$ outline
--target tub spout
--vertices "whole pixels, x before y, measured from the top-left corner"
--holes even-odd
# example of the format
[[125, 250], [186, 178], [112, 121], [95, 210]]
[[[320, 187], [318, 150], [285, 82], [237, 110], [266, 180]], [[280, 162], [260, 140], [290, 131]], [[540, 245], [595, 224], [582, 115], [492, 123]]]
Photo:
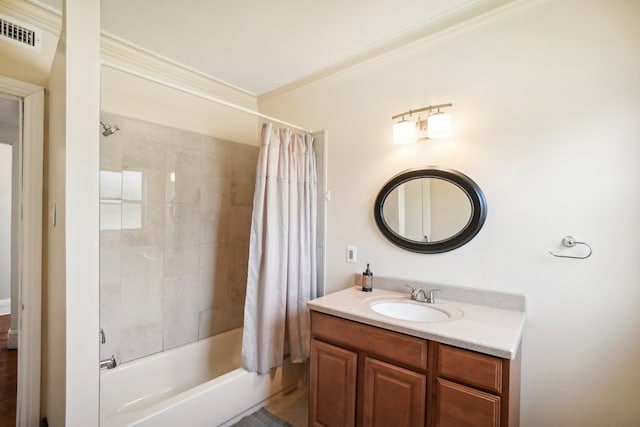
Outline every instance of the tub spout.
[[115, 358], [112, 354], [111, 358], [103, 360], [100, 361], [100, 369], [104, 369], [104, 368], [108, 369], [112, 369], [116, 367], [117, 363]]

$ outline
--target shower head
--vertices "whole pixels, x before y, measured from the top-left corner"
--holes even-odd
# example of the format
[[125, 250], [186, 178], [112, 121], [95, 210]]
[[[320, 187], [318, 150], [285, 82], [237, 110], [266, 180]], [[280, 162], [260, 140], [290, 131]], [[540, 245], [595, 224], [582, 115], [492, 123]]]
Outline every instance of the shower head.
[[106, 137], [107, 137], [119, 131], [119, 128], [116, 126], [109, 125], [104, 122], [105, 121], [100, 120], [100, 123], [103, 129], [102, 135]]

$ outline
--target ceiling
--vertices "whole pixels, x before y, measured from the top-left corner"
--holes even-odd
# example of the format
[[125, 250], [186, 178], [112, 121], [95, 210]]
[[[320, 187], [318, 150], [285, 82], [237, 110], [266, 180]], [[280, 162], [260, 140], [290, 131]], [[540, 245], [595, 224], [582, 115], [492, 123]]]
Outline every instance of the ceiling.
[[[432, 23], [482, 3], [502, 4], [507, 1], [483, 0], [274, 0], [182, 0], [178, 3], [173, 0], [101, 0], [102, 30], [255, 95], [261, 95], [356, 57]], [[35, 0], [57, 10], [61, 9], [62, 0]]]

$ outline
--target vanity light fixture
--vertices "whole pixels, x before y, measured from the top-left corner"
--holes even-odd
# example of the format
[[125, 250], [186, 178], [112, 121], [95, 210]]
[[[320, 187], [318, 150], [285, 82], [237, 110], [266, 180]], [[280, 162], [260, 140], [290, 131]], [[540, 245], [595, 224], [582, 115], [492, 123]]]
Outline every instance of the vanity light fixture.
[[[452, 132], [452, 119], [450, 114], [440, 111], [441, 109], [451, 107], [451, 103], [430, 106], [412, 110], [392, 116], [392, 120], [400, 119], [394, 126], [393, 132], [394, 136], [394, 144], [403, 144], [415, 142], [419, 140], [445, 138], [451, 136]], [[426, 136], [417, 137], [419, 131], [423, 135], [426, 130]], [[426, 120], [422, 117], [427, 115]]]
[[415, 142], [416, 138], [416, 133], [417, 127], [415, 122], [411, 120], [406, 120], [403, 118], [394, 125], [393, 130], [393, 136], [394, 144], [406, 144]]

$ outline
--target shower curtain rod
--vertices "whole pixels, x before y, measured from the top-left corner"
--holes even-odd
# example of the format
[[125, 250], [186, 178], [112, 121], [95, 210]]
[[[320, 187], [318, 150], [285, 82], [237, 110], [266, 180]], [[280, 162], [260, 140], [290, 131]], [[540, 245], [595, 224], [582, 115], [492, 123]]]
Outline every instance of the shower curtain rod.
[[308, 133], [312, 133], [313, 132], [302, 127], [250, 109], [206, 94], [177, 85], [152, 77], [131, 69], [104, 60], [100, 60], [102, 65], [146, 80], [155, 83], [198, 97], [240, 111], [277, 123]]

